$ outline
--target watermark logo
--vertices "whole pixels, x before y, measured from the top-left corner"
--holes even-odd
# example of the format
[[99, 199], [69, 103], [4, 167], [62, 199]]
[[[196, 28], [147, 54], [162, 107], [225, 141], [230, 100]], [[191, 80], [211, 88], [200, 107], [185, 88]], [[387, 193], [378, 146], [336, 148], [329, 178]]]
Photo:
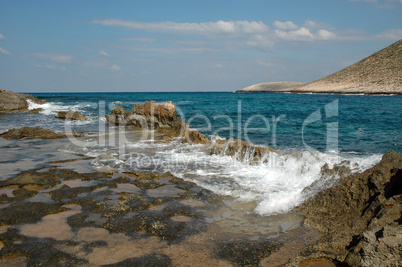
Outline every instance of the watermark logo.
[[327, 120], [326, 125], [326, 152], [332, 153], [336, 153], [339, 151], [338, 142], [339, 138], [338, 133], [339, 124], [338, 121], [332, 121], [337, 118], [339, 114], [339, 105], [338, 100], [334, 101], [325, 105], [325, 116], [322, 115], [321, 109], [318, 109], [312, 113], [307, 117], [303, 123], [302, 128], [302, 136], [303, 144], [306, 149], [310, 151], [315, 151], [315, 149], [308, 145], [305, 140], [306, 127], [311, 124], [323, 121], [323, 116]]

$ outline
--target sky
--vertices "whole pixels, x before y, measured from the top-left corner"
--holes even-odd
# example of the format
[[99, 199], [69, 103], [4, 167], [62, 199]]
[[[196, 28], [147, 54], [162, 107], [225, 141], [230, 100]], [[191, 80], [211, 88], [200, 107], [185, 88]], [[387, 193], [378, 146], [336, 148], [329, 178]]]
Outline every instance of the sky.
[[362, 59], [402, 38], [402, 0], [264, 0], [233, 0], [173, 1], [165, 0], [119, 1], [94, 0], [44, 1], [0, 0], [0, 88], [17, 92], [129, 92], [192, 91], [233, 91], [261, 82], [293, 81], [308, 82], [329, 75]]

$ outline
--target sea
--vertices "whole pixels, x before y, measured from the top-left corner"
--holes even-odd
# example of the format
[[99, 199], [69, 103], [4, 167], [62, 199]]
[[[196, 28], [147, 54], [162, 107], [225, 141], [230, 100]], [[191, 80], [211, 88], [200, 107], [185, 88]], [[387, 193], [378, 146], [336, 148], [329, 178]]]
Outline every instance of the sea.
[[[79, 138], [72, 138], [56, 149], [64, 153], [92, 157], [92, 167], [101, 170], [112, 170], [121, 172], [142, 170], [147, 171], [170, 172], [176, 176], [192, 182], [219, 195], [244, 203], [255, 203], [252, 211], [261, 216], [286, 213], [321, 190], [334, 185], [340, 176], [335, 172], [331, 175], [324, 171], [339, 166], [346, 166], [352, 173], [361, 172], [377, 164], [384, 153], [393, 150], [402, 154], [402, 95], [346, 95], [324, 94], [258, 93], [210, 92], [186, 92], [126, 93], [113, 92], [109, 93], [32, 93], [48, 103], [41, 105], [30, 102], [30, 109], [42, 108], [39, 114], [19, 113], [0, 115], [0, 132], [25, 126], [39, 126], [61, 132], [73, 130], [83, 135]], [[255, 162], [249, 157], [229, 156], [224, 153], [215, 153], [201, 144], [182, 143], [180, 137], [166, 142], [155, 142], [154, 138], [156, 133], [154, 129], [146, 129], [146, 132], [124, 126], [108, 125], [105, 118], [117, 104], [131, 110], [132, 105], [152, 100], [161, 103], [171, 100], [176, 107], [177, 115], [189, 124], [190, 128], [197, 130], [213, 141], [231, 138], [246, 141], [255, 146], [272, 147], [274, 151], [267, 153], [260, 162]], [[84, 114], [89, 120], [66, 122], [55, 118], [56, 112], [71, 110]], [[7, 144], [2, 141], [3, 151]], [[41, 166], [40, 160], [35, 167]]]

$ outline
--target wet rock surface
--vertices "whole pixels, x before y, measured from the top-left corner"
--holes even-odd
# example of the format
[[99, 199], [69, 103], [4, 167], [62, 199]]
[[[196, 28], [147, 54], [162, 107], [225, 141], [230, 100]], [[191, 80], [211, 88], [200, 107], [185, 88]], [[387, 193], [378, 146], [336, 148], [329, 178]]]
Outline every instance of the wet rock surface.
[[52, 139], [62, 138], [66, 138], [66, 135], [61, 133], [57, 133], [51, 130], [42, 128], [43, 127], [36, 126], [38, 127], [23, 127], [19, 129], [17, 129], [13, 128], [4, 133], [0, 134], [0, 137], [2, 137], [9, 140], [12, 139], [35, 138]]
[[402, 261], [402, 245], [394, 240], [401, 238], [402, 230], [401, 224], [402, 194], [402, 156], [392, 151], [385, 154], [380, 162], [372, 168], [360, 173], [341, 178], [338, 184], [317, 194], [317, 195], [300, 206], [296, 209], [306, 216], [306, 223], [321, 231], [323, 235], [311, 245], [295, 260], [299, 262], [306, 259], [323, 258], [331, 259], [346, 263], [352, 266], [378, 266], [377, 263], [386, 263], [386, 266], [398, 266]]
[[87, 121], [88, 119], [83, 115], [77, 112], [70, 110], [68, 111], [59, 111], [57, 115], [54, 117], [56, 118], [64, 120], [76, 120]]
[[28, 104], [27, 99], [28, 99], [38, 104], [43, 104], [46, 102], [30, 95], [14, 93], [15, 92], [2, 90], [0, 92], [0, 113], [13, 112], [28, 112]]
[[264, 162], [263, 154], [264, 155], [275, 150], [268, 147], [263, 147], [251, 145], [250, 143], [244, 141], [233, 139], [223, 140], [217, 140], [212, 146], [212, 154], [219, 154], [233, 156], [240, 161], [247, 160], [251, 163]]

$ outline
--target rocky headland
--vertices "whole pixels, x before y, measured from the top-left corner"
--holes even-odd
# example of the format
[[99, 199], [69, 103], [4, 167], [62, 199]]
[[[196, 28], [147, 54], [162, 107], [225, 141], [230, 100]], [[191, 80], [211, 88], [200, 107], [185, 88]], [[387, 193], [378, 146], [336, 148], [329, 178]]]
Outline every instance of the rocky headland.
[[367, 57], [356, 63], [337, 72], [320, 79], [305, 84], [293, 85], [290, 83], [267, 83], [259, 84], [247, 87], [235, 92], [282, 92], [305, 93], [326, 93], [349, 94], [402, 94], [402, 39], [393, 44]]
[[249, 86], [244, 88], [237, 91], [235, 92], [243, 93], [264, 92], [279, 92], [283, 91], [287, 92], [299, 87], [304, 84], [300, 82], [268, 82], [266, 83], [261, 83]]
[[42, 104], [46, 103], [46, 102], [30, 95], [25, 94], [21, 94], [15, 93], [11, 91], [6, 91], [2, 89], [0, 89], [0, 113], [17, 112], [29, 112], [29, 104], [27, 100], [29, 100], [37, 104]]

